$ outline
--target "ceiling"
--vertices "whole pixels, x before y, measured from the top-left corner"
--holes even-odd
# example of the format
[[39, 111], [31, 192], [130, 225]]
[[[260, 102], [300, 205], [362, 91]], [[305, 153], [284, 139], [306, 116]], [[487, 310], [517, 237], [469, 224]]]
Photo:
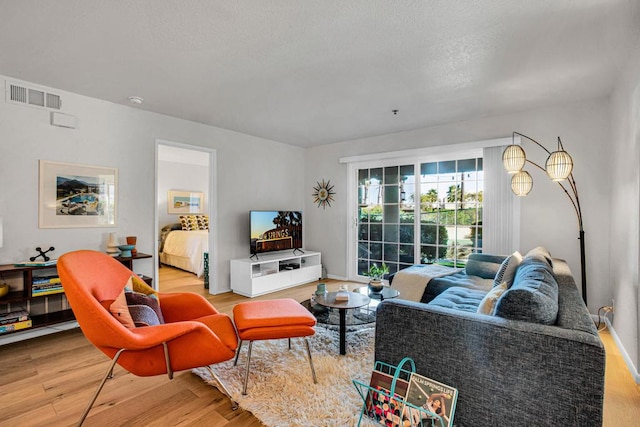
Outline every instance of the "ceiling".
[[616, 76], [640, 39], [640, 0], [319, 0], [315, 1], [285, 0], [132, 0], [128, 1], [78, 0], [0, 0], [0, 74], [55, 88], [127, 105], [129, 95], [143, 97], [144, 104], [134, 107], [304, 147], [396, 132], [480, 117], [605, 96], [611, 92]]

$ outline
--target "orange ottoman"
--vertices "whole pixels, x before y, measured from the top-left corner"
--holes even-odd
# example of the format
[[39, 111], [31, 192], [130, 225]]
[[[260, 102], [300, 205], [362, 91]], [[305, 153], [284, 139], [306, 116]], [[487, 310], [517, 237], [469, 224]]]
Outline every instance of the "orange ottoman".
[[317, 384], [317, 380], [307, 337], [315, 334], [314, 327], [316, 323], [315, 317], [299, 303], [292, 298], [242, 302], [233, 307], [234, 322], [240, 339], [234, 363], [234, 367], [238, 360], [243, 341], [249, 341], [247, 360], [242, 394], [246, 396], [252, 346], [252, 342], [258, 340], [289, 339], [289, 350], [291, 346], [291, 338], [304, 337], [314, 382]]

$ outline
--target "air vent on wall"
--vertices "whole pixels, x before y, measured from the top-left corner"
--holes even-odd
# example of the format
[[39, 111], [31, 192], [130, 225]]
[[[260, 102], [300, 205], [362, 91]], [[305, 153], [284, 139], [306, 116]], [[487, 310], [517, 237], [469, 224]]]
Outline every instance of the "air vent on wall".
[[6, 80], [6, 101], [12, 103], [24, 105], [29, 105], [40, 108], [60, 110], [62, 105], [60, 96], [56, 94], [50, 93], [43, 89], [34, 87], [30, 87], [12, 82]]

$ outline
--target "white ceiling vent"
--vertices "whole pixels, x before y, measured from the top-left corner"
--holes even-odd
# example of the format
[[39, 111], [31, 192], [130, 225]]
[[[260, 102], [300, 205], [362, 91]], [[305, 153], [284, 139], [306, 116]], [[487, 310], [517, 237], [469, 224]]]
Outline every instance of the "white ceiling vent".
[[46, 89], [20, 84], [14, 82], [6, 81], [6, 102], [24, 105], [28, 105], [41, 108], [48, 109], [60, 110], [62, 105], [61, 99], [59, 95], [48, 92]]

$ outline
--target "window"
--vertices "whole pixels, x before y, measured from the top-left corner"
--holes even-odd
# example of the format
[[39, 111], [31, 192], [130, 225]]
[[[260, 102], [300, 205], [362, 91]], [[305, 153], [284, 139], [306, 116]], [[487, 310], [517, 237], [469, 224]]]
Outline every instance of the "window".
[[454, 265], [464, 262], [471, 252], [482, 251], [482, 215], [483, 183], [482, 158], [468, 158], [459, 160], [450, 160], [357, 169], [357, 275], [362, 276], [372, 263], [389, 265], [391, 274], [416, 263], [449, 262]]
[[467, 159], [424, 163], [420, 164], [420, 263], [431, 263], [437, 260], [447, 260], [456, 265], [465, 261], [471, 253], [482, 251], [482, 218], [483, 184], [482, 158]]

